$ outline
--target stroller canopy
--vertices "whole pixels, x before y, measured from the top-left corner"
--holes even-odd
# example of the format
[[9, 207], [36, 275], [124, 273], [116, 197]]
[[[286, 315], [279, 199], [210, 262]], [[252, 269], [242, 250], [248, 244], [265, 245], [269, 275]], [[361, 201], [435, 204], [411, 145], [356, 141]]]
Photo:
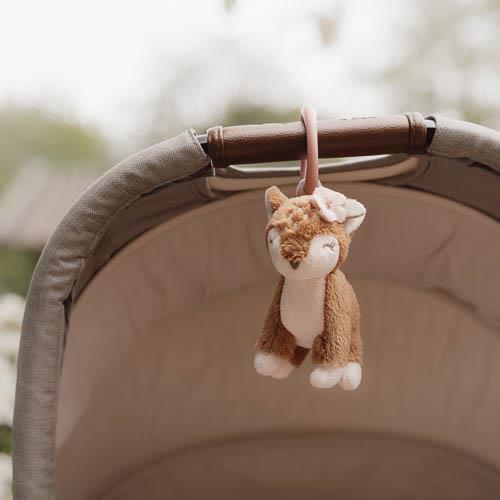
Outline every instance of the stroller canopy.
[[484, 127], [435, 116], [436, 131], [425, 153], [363, 158], [320, 167], [322, 183], [364, 202], [369, 217], [355, 240], [345, 269], [359, 296], [367, 355], [364, 381], [356, 393], [312, 390], [302, 373], [280, 382], [256, 376], [252, 366], [253, 347], [273, 291], [276, 275], [266, 253], [263, 234], [266, 218], [262, 191], [273, 183], [292, 194], [299, 169], [268, 165], [214, 167], [192, 130], [146, 149], [115, 166], [89, 188], [67, 214], [45, 248], [32, 279], [22, 332], [14, 425], [14, 499], [170, 499], [331, 498], [497, 498], [500, 494], [500, 399], [497, 394], [500, 377], [500, 134]]

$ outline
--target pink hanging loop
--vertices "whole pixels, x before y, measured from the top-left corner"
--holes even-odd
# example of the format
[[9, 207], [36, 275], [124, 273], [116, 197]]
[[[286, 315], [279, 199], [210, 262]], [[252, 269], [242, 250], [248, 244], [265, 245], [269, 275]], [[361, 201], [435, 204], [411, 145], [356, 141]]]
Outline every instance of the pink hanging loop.
[[300, 174], [301, 180], [299, 184], [298, 190], [309, 195], [313, 193], [314, 189], [320, 185], [319, 179], [318, 160], [319, 154], [318, 149], [317, 115], [316, 110], [313, 106], [307, 105], [301, 109], [301, 119], [303, 122], [306, 130], [307, 152], [306, 158], [301, 160], [300, 169]]

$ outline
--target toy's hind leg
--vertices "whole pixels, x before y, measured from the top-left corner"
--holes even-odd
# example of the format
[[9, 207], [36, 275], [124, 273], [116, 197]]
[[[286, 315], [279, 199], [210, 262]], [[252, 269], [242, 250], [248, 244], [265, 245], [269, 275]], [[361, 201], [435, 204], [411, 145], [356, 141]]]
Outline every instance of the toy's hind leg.
[[283, 360], [278, 370], [271, 375], [274, 378], [279, 379], [283, 379], [288, 377], [296, 368], [300, 366], [310, 350], [297, 345], [293, 357], [289, 360]]
[[302, 363], [308, 354], [310, 350], [310, 349], [302, 347], [303, 346], [297, 346], [293, 357], [291, 360], [291, 362], [295, 367], [299, 367]]
[[281, 379], [286, 378], [298, 367], [299, 367], [309, 352], [309, 349], [300, 346], [296, 346], [292, 359], [282, 361], [278, 370], [271, 375], [274, 378]]

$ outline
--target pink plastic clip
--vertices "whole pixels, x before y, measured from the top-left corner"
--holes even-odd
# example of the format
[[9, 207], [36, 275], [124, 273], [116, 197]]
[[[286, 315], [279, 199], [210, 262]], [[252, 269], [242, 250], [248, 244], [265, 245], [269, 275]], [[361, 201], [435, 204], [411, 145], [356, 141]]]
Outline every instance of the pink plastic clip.
[[318, 160], [318, 148], [317, 117], [316, 109], [313, 106], [307, 105], [301, 109], [301, 118], [304, 124], [306, 130], [307, 152], [307, 157], [301, 160], [300, 169], [300, 175], [301, 179], [297, 188], [297, 195], [306, 194], [310, 195], [314, 192], [315, 188], [321, 185], [319, 181]]

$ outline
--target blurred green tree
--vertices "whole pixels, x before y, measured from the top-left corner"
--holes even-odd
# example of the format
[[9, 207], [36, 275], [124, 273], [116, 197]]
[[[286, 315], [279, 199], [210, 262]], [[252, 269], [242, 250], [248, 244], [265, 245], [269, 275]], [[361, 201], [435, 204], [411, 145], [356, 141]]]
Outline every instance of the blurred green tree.
[[[57, 168], [84, 168], [88, 166], [94, 168], [100, 165], [104, 167], [108, 165], [110, 155], [106, 141], [98, 131], [87, 128], [75, 122], [44, 109], [6, 106], [0, 108], [0, 192], [18, 168], [30, 162], [39, 161]], [[13, 292], [25, 296], [30, 278], [38, 257], [37, 252], [27, 251], [17, 251], [0, 247], [0, 293]]]
[[300, 108], [288, 109], [275, 108], [258, 104], [241, 102], [232, 102], [227, 108], [223, 116], [220, 116], [218, 121], [223, 126], [253, 124], [298, 121], [300, 113]]
[[84, 165], [105, 165], [109, 159], [109, 151], [105, 140], [98, 131], [90, 129], [47, 110], [36, 108], [27, 108], [11, 106], [0, 107], [0, 149], [2, 153], [0, 157], [0, 190], [18, 167], [34, 160], [41, 160], [45, 163], [59, 168], [66, 167], [80, 167]]
[[0, 425], [0, 453], [6, 453], [10, 455], [12, 452], [12, 431], [10, 427], [5, 425]]
[[39, 253], [26, 250], [21, 251], [3, 248], [0, 248], [0, 294], [11, 292], [22, 296], [26, 295], [33, 270], [39, 257]]

